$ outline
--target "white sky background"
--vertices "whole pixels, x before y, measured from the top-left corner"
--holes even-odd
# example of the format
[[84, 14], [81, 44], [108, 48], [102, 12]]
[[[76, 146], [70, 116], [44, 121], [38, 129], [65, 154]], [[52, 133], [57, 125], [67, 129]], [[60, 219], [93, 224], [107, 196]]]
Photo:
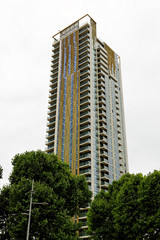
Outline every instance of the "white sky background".
[[45, 141], [47, 117], [47, 113], [51, 58], [52, 40], [53, 35], [87, 13], [97, 22], [98, 36], [102, 39], [116, 52], [120, 55], [122, 66], [122, 75], [128, 151], [129, 169], [131, 173], [136, 173], [141, 172], [145, 174], [155, 169], [160, 170], [160, 72], [160, 0], [82, 0], [78, 1], [74, 0], [63, 0], [59, 1], [49, 0], [1, 0], [0, 5], [0, 164], [4, 168], [3, 180], [1, 180], [1, 185], [8, 183], [8, 177], [12, 170], [11, 160], [15, 154], [38, 149], [45, 150]]

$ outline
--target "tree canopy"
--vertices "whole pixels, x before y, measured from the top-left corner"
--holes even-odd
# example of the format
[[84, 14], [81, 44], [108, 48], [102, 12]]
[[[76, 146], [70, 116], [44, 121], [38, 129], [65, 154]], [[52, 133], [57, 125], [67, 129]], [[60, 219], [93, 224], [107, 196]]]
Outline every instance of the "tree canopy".
[[109, 185], [108, 192], [101, 191], [95, 198], [88, 213], [88, 223], [90, 232], [95, 240], [101, 239], [105, 240], [116, 240], [120, 239], [129, 240], [137, 239], [135, 240], [150, 239], [159, 239], [160, 229], [160, 171], [154, 171], [153, 173], [149, 173], [146, 177], [141, 174], [127, 174], [122, 176], [120, 180], [116, 181]]
[[3, 218], [4, 221], [1, 221], [1, 227], [3, 230], [4, 239], [25, 239], [27, 228], [28, 216], [23, 214], [29, 210], [30, 194], [32, 179], [34, 179], [34, 188], [35, 192], [33, 195], [33, 202], [47, 202], [48, 206], [38, 205], [33, 205], [31, 219], [30, 238], [41, 239], [60, 239], [66, 240], [71, 239], [76, 239], [76, 232], [79, 227], [79, 225], [75, 223], [75, 220], [71, 221], [71, 218], [78, 213], [80, 208], [86, 206], [90, 203], [92, 194], [89, 190], [84, 176], [75, 176], [71, 175], [68, 164], [62, 162], [53, 154], [48, 154], [41, 151], [33, 151], [22, 154], [18, 154], [12, 159], [13, 170], [9, 178], [10, 182], [9, 186], [3, 188], [1, 192], [0, 199], [1, 200], [0, 207], [1, 211], [0, 214]]

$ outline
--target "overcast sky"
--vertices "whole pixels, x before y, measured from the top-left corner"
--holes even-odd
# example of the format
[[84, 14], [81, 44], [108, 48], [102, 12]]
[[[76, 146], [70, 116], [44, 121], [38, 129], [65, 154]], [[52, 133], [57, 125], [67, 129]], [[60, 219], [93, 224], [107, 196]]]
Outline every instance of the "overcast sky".
[[46, 126], [50, 72], [50, 66], [52, 43], [52, 35], [53, 35], [87, 13], [97, 22], [98, 36], [106, 42], [121, 57], [125, 115], [126, 123], [129, 169], [131, 173], [136, 173], [141, 172], [145, 174], [156, 169], [160, 170], [160, 143], [159, 139], [160, 135], [160, 0], [82, 0], [78, 1], [74, 0], [63, 0], [59, 1], [49, 0], [1, 0], [0, 5], [0, 164], [4, 168], [3, 180], [1, 180], [1, 185], [8, 183], [8, 178], [12, 168], [11, 161], [15, 154], [38, 149], [45, 150], [45, 144]]

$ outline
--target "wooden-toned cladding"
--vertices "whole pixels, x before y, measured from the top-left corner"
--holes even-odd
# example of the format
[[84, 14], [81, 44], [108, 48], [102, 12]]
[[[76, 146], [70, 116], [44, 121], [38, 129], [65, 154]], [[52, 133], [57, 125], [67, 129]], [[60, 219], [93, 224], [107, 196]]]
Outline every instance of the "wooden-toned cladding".
[[96, 40], [96, 21], [95, 23], [91, 18], [90, 22], [91, 21], [92, 35], [93, 43], [94, 44]]
[[104, 42], [104, 47], [105, 49], [108, 53], [108, 64], [110, 72], [112, 73], [112, 68], [115, 75], [115, 54], [113, 50], [105, 43]]
[[[79, 48], [79, 33], [78, 29], [75, 33], [75, 41], [77, 46], [76, 59], [76, 70], [74, 73], [74, 58], [75, 54], [74, 43], [74, 33], [71, 34], [65, 38], [65, 46], [64, 43], [64, 39], [62, 40], [62, 44], [61, 75], [61, 82], [60, 99], [59, 120], [59, 124], [58, 145], [58, 156], [61, 160], [62, 146], [62, 140], [64, 140], [64, 161], [68, 163], [69, 163], [69, 155], [71, 152], [72, 156], [71, 169], [73, 174], [76, 174], [76, 152], [78, 147], [76, 142], [77, 136], [77, 123], [77, 93], [78, 95], [78, 116], [79, 114], [79, 89], [77, 89], [77, 79]], [[71, 128], [70, 130], [71, 122], [71, 79], [73, 76], [73, 109], [72, 130], [72, 149], [70, 152], [70, 140]], [[62, 139], [63, 123], [64, 98], [64, 92], [65, 78], [67, 78], [66, 89], [66, 95], [65, 116], [65, 122], [64, 139]], [[70, 61], [70, 75], [68, 75], [69, 50], [68, 38], [70, 37], [71, 52]], [[64, 47], [66, 50], [66, 60], [64, 63]], [[66, 67], [66, 73], [64, 77], [64, 74], [64, 64]], [[77, 167], [77, 169], [79, 165], [78, 163]], [[78, 151], [78, 155], [79, 157], [79, 153]]]

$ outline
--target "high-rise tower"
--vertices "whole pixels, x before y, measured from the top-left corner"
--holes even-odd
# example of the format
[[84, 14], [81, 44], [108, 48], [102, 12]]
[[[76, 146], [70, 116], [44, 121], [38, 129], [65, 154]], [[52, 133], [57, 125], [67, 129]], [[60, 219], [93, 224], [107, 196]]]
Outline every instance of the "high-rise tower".
[[126, 173], [128, 169], [125, 126], [123, 104], [120, 58], [108, 45], [97, 37], [96, 32], [96, 22], [88, 15], [86, 15], [52, 37], [54, 38], [51, 63], [51, 76], [50, 81], [48, 115], [46, 150], [49, 153], [55, 153], [63, 161], [69, 163], [72, 174], [85, 174], [89, 187], [95, 196], [101, 189], [107, 190], [109, 183], [120, 178], [122, 174]]

